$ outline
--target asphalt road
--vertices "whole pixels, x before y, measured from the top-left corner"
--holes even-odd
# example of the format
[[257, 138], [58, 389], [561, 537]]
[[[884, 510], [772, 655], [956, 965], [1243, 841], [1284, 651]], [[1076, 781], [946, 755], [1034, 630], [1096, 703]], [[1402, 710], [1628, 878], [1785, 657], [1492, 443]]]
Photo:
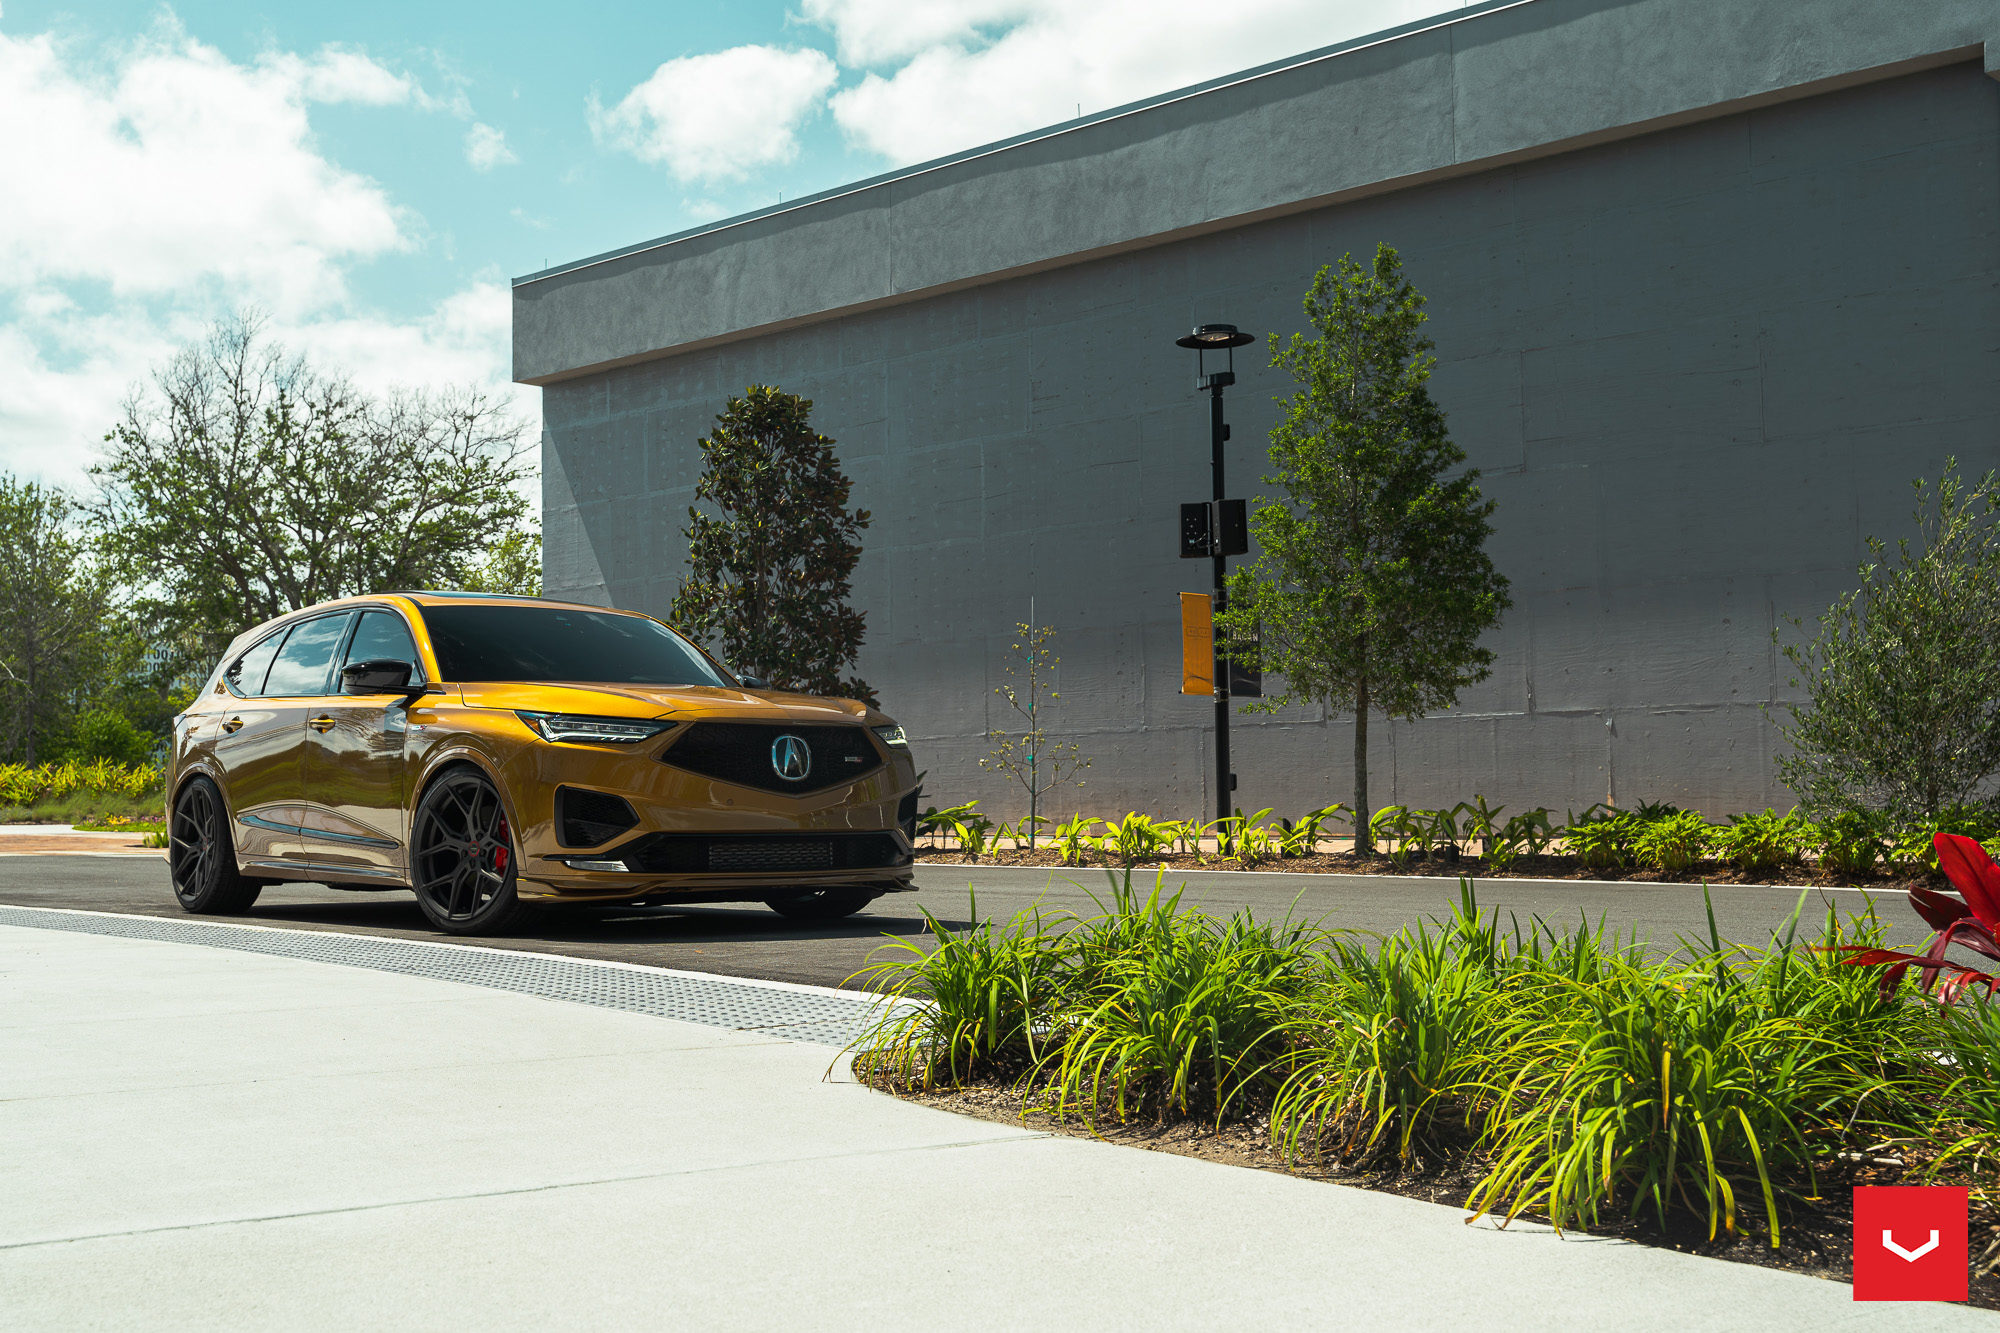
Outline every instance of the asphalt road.
[[[829, 986], [866, 986], [854, 976], [875, 961], [910, 955], [885, 947], [892, 937], [927, 944], [922, 908], [953, 929], [969, 924], [973, 891], [980, 917], [1003, 920], [1035, 904], [1089, 913], [1106, 893], [1105, 872], [929, 865], [918, 868], [919, 893], [886, 896], [847, 921], [818, 925], [796, 923], [755, 904], [633, 911], [574, 908], [540, 913], [520, 936], [472, 939], [468, 943]], [[1262, 918], [1294, 917], [1348, 930], [1386, 932], [1452, 912], [1458, 901], [1457, 881], [1442, 879], [1193, 871], [1171, 878], [1186, 885], [1183, 901], [1223, 916], [1245, 908]], [[1480, 905], [1526, 921], [1537, 916], [1562, 928], [1587, 918], [1669, 948], [1680, 935], [1707, 937], [1707, 919], [1700, 887], [1496, 879], [1477, 883]], [[0, 903], [180, 917], [161, 858], [0, 854]], [[259, 925], [447, 940], [429, 927], [408, 892], [362, 893], [299, 885], [268, 888], [245, 920]], [[1717, 925], [1724, 940], [1760, 944], [1784, 924], [1800, 897], [1797, 888], [1724, 885], [1711, 890]], [[1830, 905], [1845, 916], [1873, 906], [1890, 927], [1892, 944], [1918, 947], [1930, 933], [1901, 894], [1815, 889], [1807, 896], [1802, 934], [1814, 931]]]

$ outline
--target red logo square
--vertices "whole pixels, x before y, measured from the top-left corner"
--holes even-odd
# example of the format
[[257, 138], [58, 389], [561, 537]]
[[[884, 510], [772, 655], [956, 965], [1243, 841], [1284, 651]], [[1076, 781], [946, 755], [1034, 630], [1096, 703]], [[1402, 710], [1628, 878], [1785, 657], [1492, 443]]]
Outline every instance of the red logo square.
[[1968, 1243], [1969, 1189], [1962, 1187], [1857, 1187], [1854, 1191], [1853, 1299], [1857, 1301], [1917, 1300], [1922, 1301], [1962, 1301], [1968, 1298], [1969, 1276]]

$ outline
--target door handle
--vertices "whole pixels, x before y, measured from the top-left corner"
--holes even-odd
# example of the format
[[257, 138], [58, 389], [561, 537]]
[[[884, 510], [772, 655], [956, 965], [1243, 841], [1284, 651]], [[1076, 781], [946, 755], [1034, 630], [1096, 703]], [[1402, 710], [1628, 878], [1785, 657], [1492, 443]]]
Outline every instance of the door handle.
[[330, 715], [322, 715], [310, 720], [307, 725], [313, 730], [322, 734], [333, 728], [336, 723], [334, 718]]
[[233, 733], [245, 725], [241, 717], [231, 717], [221, 725], [221, 730], [227, 734]]

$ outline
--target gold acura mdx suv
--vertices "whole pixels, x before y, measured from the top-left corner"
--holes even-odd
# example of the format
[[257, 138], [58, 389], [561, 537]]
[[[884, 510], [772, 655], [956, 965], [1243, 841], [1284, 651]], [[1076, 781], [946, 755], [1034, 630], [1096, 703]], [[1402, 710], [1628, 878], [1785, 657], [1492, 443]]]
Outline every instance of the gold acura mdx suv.
[[336, 600], [289, 614], [239, 636], [175, 727], [167, 780], [172, 884], [190, 912], [241, 913], [268, 884], [300, 880], [353, 889], [412, 889], [430, 921], [451, 934], [502, 932], [531, 904], [762, 901], [785, 915], [826, 920], [855, 912], [881, 893], [911, 889], [917, 779], [902, 729], [860, 701], [771, 692], [754, 678], [736, 676], [666, 625], [645, 615], [553, 601], [482, 594], [407, 592]]

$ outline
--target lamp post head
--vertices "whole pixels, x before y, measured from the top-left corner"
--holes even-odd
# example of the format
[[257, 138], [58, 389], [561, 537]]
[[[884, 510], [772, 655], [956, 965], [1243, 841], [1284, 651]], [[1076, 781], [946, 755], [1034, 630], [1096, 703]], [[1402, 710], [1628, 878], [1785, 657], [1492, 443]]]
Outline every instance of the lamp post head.
[[1199, 351], [1231, 349], [1255, 341], [1253, 335], [1241, 333], [1235, 325], [1216, 323], [1197, 326], [1189, 335], [1176, 340], [1178, 346]]
[[[1216, 392], [1235, 381], [1233, 370], [1233, 348], [1255, 342], [1253, 335], [1244, 333], [1232, 324], [1213, 323], [1199, 325], [1188, 335], [1176, 340], [1176, 346], [1196, 350], [1198, 359], [1197, 390]], [[1225, 369], [1217, 372], [1206, 372], [1204, 356], [1210, 350], [1223, 352], [1226, 358]]]

